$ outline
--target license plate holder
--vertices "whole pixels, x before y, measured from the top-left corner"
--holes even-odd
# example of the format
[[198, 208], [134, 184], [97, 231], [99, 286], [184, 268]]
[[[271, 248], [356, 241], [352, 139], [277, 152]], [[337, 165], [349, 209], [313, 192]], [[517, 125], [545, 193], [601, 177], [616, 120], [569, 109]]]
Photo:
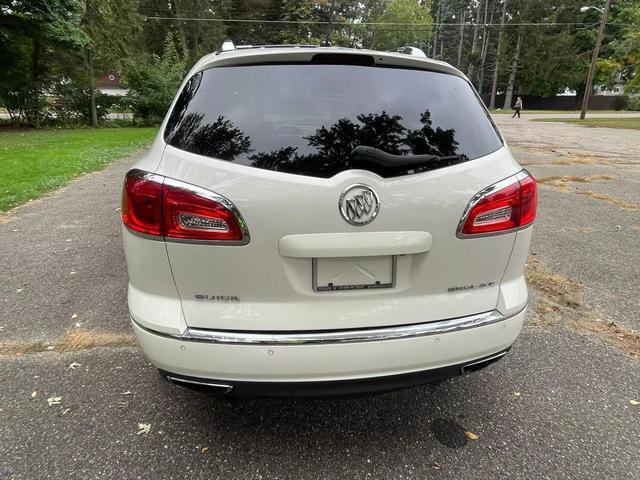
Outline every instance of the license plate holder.
[[393, 256], [354, 257], [312, 258], [312, 282], [313, 290], [317, 292], [374, 289], [391, 288], [395, 287], [397, 258]]

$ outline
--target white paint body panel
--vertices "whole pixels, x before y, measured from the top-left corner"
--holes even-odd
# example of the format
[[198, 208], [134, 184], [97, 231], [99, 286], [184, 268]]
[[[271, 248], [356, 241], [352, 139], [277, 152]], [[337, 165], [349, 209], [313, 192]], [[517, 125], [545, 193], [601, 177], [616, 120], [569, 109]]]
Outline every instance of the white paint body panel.
[[279, 252], [282, 257], [309, 258], [367, 256], [403, 255], [410, 254], [425, 253], [431, 249], [432, 236], [426, 232], [352, 232], [350, 233], [318, 234], [310, 234], [290, 235], [282, 237], [279, 242]]
[[[385, 178], [364, 170], [348, 170], [329, 178], [317, 178], [258, 169], [197, 155], [166, 145], [162, 137], [166, 119], [151, 150], [135, 167], [201, 187], [223, 196], [233, 202], [247, 223], [251, 239], [247, 245], [233, 246], [169, 242], [144, 238], [122, 229], [129, 272], [129, 306], [132, 318], [146, 329], [163, 334], [180, 335], [189, 327], [237, 331], [317, 331], [405, 325], [462, 317], [494, 310], [511, 315], [527, 305], [527, 289], [523, 274], [532, 228], [500, 235], [462, 239], [455, 237], [459, 220], [470, 198], [482, 189], [522, 170], [505, 146], [488, 155], [453, 166], [403, 177]], [[267, 347], [239, 345], [215, 345], [159, 336], [133, 325], [145, 353], [157, 367], [171, 372], [198, 377], [244, 381], [286, 381], [335, 380], [406, 373], [469, 361], [509, 348], [521, 329], [524, 312], [506, 321], [468, 330], [429, 337], [355, 344]], [[317, 292], [312, 289], [312, 258], [386, 256], [397, 255], [395, 287], [387, 289]], [[380, 197], [380, 211], [372, 223], [360, 227], [348, 224], [338, 212], [338, 198], [352, 184], [366, 184]], [[188, 75], [215, 64], [238, 64], [270, 60], [307, 61], [311, 55], [325, 49], [290, 51], [274, 50], [205, 56]], [[376, 62], [432, 69], [463, 77], [459, 71], [441, 62], [376, 52]], [[203, 296], [237, 297], [238, 301], [205, 301], [197, 298]], [[489, 284], [481, 288], [449, 290], [459, 286]]]
[[194, 377], [229, 381], [282, 382], [334, 381], [402, 374], [427, 370], [451, 365], [464, 363], [502, 351], [512, 345], [521, 329], [525, 312], [495, 324], [442, 335], [383, 341], [344, 344], [279, 346], [225, 345], [186, 341], [156, 335], [133, 325], [141, 347], [154, 365], [166, 371]]
[[[230, 199], [243, 215], [251, 235], [251, 243], [240, 247], [167, 242], [167, 250], [187, 324], [194, 327], [236, 330], [316, 330], [367, 327], [424, 322], [464, 316], [495, 309], [498, 299], [499, 283], [507, 267], [516, 233], [481, 238], [457, 239], [454, 232], [469, 198], [486, 186], [516, 173], [521, 169], [504, 148], [487, 156], [458, 165], [415, 175], [385, 179], [367, 171], [352, 170], [324, 179], [268, 171], [198, 156], [167, 146], [158, 173], [206, 188]], [[302, 258], [281, 255], [279, 242], [292, 235], [367, 233], [381, 243], [388, 241], [389, 232], [422, 231], [431, 237], [430, 251], [398, 256], [396, 287], [392, 289], [345, 291], [320, 295], [312, 290], [312, 257], [326, 255], [326, 247], [317, 245], [317, 255], [308, 249]], [[336, 207], [342, 190], [355, 183], [363, 183], [374, 189], [380, 198], [381, 209], [373, 222], [364, 226], [353, 226], [344, 221]], [[238, 296], [239, 303], [216, 303], [195, 299], [203, 295]], [[494, 281], [493, 286], [450, 293], [447, 288]], [[367, 256], [365, 248], [358, 256]]]

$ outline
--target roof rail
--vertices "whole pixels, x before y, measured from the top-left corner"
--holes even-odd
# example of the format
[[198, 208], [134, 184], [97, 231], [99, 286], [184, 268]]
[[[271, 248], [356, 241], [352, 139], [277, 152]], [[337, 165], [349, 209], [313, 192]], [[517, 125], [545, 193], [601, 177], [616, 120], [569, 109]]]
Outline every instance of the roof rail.
[[320, 45], [304, 44], [273, 44], [271, 45], [240, 45], [235, 48], [240, 49], [250, 49], [271, 48], [318, 48]]
[[231, 39], [224, 41], [221, 47], [220, 52], [225, 52], [237, 50], [253, 49], [270, 48], [318, 48], [318, 45], [304, 44], [279, 44], [257, 45], [235, 45]]

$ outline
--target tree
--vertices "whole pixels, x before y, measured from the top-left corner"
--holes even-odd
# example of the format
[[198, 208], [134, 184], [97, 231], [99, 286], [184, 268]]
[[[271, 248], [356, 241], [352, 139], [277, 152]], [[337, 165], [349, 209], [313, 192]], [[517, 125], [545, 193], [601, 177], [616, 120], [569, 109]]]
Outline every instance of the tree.
[[76, 50], [84, 67], [84, 74], [76, 76], [75, 81], [81, 83], [88, 93], [87, 101], [89, 105], [90, 117], [90, 126], [98, 127], [98, 118], [96, 100], [96, 66], [108, 66], [110, 70], [115, 69], [120, 70], [129, 59], [134, 56], [135, 40], [141, 31], [141, 18], [137, 11], [138, 5], [137, 0], [84, 0], [82, 13], [80, 17], [80, 27], [88, 40]]
[[636, 0], [618, 0], [611, 5], [610, 20], [603, 44], [601, 57], [598, 63], [598, 68], [596, 78], [596, 84], [611, 86], [615, 75], [619, 74], [626, 82], [625, 93], [640, 93], [640, 3]]
[[394, 25], [374, 27], [371, 42], [371, 46], [376, 49], [383, 50], [394, 50], [403, 45], [424, 46], [430, 35], [432, 19], [429, 6], [421, 4], [415, 0], [390, 0], [385, 9], [375, 20], [376, 23], [399, 24], [416, 24], [416, 27]]
[[87, 43], [88, 39], [77, 23], [80, 9], [79, 0], [0, 0], [0, 41], [6, 48], [0, 49], [0, 63], [3, 67], [0, 71], [0, 100], [8, 109], [13, 119], [17, 122], [25, 121], [34, 126], [38, 127], [46, 114], [43, 93], [57, 80], [52, 73], [56, 52], [60, 50], [81, 47]]
[[127, 77], [129, 88], [129, 98], [136, 116], [150, 123], [159, 122], [164, 116], [184, 76], [186, 67], [184, 59], [178, 52], [175, 39], [173, 33], [168, 33], [165, 42], [164, 51], [161, 57], [153, 54], [149, 58], [130, 68]]
[[492, 83], [490, 103], [489, 108], [494, 110], [498, 84], [498, 78], [500, 71], [500, 57], [504, 33], [504, 29], [507, 7], [507, 0], [503, 0], [501, 19], [497, 43], [495, 51], [495, 60], [492, 78]]

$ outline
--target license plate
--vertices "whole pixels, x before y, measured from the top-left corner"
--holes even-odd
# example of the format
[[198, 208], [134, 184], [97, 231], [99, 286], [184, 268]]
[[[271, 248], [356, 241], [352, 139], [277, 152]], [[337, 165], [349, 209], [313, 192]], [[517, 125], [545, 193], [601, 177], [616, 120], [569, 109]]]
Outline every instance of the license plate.
[[321, 258], [312, 258], [312, 278], [314, 291], [320, 292], [342, 290], [351, 290], [385, 288], [391, 288], [395, 286], [396, 270], [396, 256], [374, 256], [369, 257]]

